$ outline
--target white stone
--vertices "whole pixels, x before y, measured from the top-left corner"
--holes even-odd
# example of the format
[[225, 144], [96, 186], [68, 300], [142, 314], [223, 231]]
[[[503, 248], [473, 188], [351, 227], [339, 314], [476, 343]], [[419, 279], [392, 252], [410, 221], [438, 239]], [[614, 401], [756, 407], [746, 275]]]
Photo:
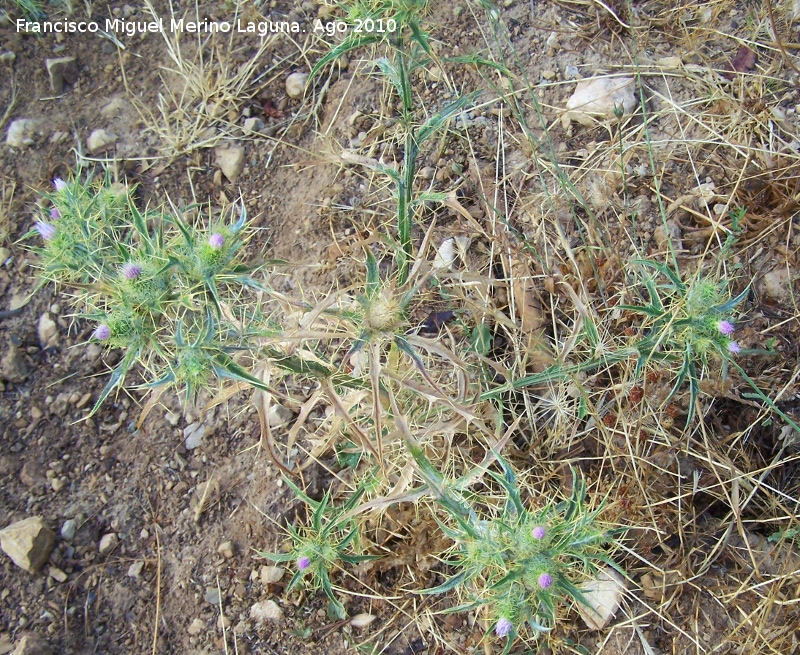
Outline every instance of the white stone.
[[215, 151], [216, 163], [219, 167], [226, 178], [231, 182], [236, 181], [244, 166], [245, 150], [240, 146], [231, 145], [229, 146], [216, 146]]
[[112, 550], [116, 546], [118, 539], [116, 533], [107, 533], [101, 537], [100, 541], [98, 545], [98, 550], [100, 554], [105, 554]]
[[99, 154], [107, 151], [113, 148], [117, 140], [117, 136], [110, 132], [104, 129], [98, 129], [91, 133], [87, 140], [87, 148], [91, 154]]
[[184, 445], [187, 450], [193, 450], [199, 447], [201, 444], [206, 432], [206, 427], [202, 423], [194, 422], [187, 426], [184, 430]]
[[129, 566], [127, 573], [128, 577], [135, 578], [139, 578], [145, 564], [143, 560], [138, 560]]
[[625, 588], [625, 580], [616, 570], [607, 567], [599, 571], [595, 579], [584, 582], [579, 587], [587, 604], [578, 603], [578, 611], [589, 629], [600, 630], [604, 628], [614, 616], [620, 605]]
[[76, 533], [77, 529], [77, 521], [73, 519], [69, 519], [64, 522], [60, 530], [60, 534], [62, 538], [67, 541], [71, 541], [74, 537]]
[[299, 72], [296, 72], [289, 75], [286, 80], [285, 85], [286, 91], [288, 96], [293, 99], [299, 99], [303, 97], [308, 79], [308, 74]]
[[58, 342], [58, 334], [56, 322], [50, 317], [49, 313], [45, 312], [39, 318], [37, 329], [40, 345], [43, 349], [46, 348], [55, 346]]
[[250, 618], [261, 625], [269, 621], [276, 622], [282, 622], [284, 617], [283, 612], [279, 605], [274, 600], [267, 600], [256, 603], [250, 607]]
[[634, 79], [629, 77], [620, 78], [608, 77], [603, 77], [579, 82], [574, 93], [567, 102], [567, 111], [563, 114], [562, 119], [565, 129], [569, 126], [571, 120], [575, 120], [584, 125], [591, 126], [595, 124], [597, 118], [603, 119], [615, 117], [615, 110], [620, 110], [625, 114], [630, 114], [638, 104], [634, 92]]
[[764, 275], [761, 282], [761, 286], [766, 296], [780, 303], [787, 303], [791, 301], [792, 294], [791, 281], [791, 277], [788, 269], [784, 266], [780, 266]]
[[39, 121], [34, 119], [16, 119], [10, 123], [7, 131], [6, 144], [12, 147], [18, 148], [33, 145], [34, 139]]
[[277, 583], [284, 577], [285, 571], [282, 567], [271, 565], [265, 565], [260, 568], [259, 576], [261, 583], [265, 585]]

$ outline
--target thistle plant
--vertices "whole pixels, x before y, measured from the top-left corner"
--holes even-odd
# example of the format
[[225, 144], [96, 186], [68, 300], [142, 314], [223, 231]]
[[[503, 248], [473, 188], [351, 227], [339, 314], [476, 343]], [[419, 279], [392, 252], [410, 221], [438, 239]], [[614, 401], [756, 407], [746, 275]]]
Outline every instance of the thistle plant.
[[51, 281], [73, 288], [80, 316], [95, 323], [91, 338], [110, 348], [121, 348], [125, 353], [93, 407], [93, 414], [113, 390], [121, 385], [135, 363], [141, 363], [151, 376], [149, 386], [172, 385], [185, 388], [188, 399], [225, 377], [268, 388], [232, 358], [235, 351], [254, 348], [253, 340], [267, 331], [265, 319], [256, 312], [254, 303], [241, 302], [250, 287], [261, 287], [249, 274], [253, 271], [238, 261], [238, 252], [247, 239], [247, 219], [244, 207], [235, 221], [204, 226], [186, 222], [177, 211], [171, 214], [160, 211], [142, 213], [133, 201], [131, 190], [106, 180], [101, 183], [57, 180], [48, 198], [52, 207], [28, 236], [41, 238], [39, 253], [42, 282]]
[[456, 590], [464, 602], [448, 611], [457, 612], [480, 609], [491, 622], [497, 637], [509, 637], [504, 653], [510, 651], [514, 635], [526, 633], [534, 636], [551, 629], [557, 619], [557, 606], [566, 598], [576, 604], [587, 604], [578, 584], [594, 576], [602, 565], [618, 568], [608, 553], [623, 529], [611, 529], [598, 519], [602, 506], [590, 511], [586, 505], [586, 485], [572, 469], [573, 487], [570, 498], [558, 503], [548, 501], [535, 508], [525, 507], [519, 491], [519, 483], [510, 466], [501, 457], [495, 456], [501, 471], [487, 470], [488, 475], [502, 490], [505, 499], [499, 507], [474, 501], [465, 490], [464, 479], [448, 485], [413, 440], [406, 440], [421, 475], [435, 499], [447, 513], [447, 520], [439, 522], [441, 530], [454, 542], [452, 556], [445, 562], [458, 571], [444, 583], [425, 592], [431, 594]]
[[358, 523], [348, 515], [357, 505], [365, 490], [364, 484], [358, 487], [341, 506], [333, 507], [329, 489], [320, 501], [313, 500], [287, 478], [286, 482], [293, 491], [311, 510], [310, 525], [297, 528], [291, 525], [287, 528], [292, 544], [291, 551], [283, 553], [259, 552], [261, 556], [276, 562], [296, 562], [296, 570], [287, 588], [288, 593], [302, 582], [314, 590], [322, 589], [329, 601], [329, 615], [342, 620], [346, 615], [344, 606], [335, 594], [329, 573], [345, 564], [354, 564], [375, 559], [377, 556], [357, 553], [360, 544]]

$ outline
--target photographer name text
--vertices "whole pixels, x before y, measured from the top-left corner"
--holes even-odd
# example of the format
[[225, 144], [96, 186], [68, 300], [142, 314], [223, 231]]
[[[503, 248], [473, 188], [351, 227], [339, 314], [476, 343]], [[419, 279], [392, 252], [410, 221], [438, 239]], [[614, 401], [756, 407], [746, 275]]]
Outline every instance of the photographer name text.
[[[252, 34], [262, 36], [278, 33], [303, 33], [307, 31], [298, 21], [261, 21], [257, 22], [237, 20], [233, 21], [190, 21], [183, 19], [171, 19], [167, 21], [161, 18], [150, 21], [134, 21], [115, 18], [104, 21], [69, 21], [71, 20], [32, 22], [21, 18], [16, 21], [16, 32], [44, 34], [49, 33], [96, 33], [101, 32], [125, 34], [131, 36], [138, 34], [172, 32], [182, 32], [195, 34], [230, 33]], [[356, 33], [383, 33], [396, 31], [397, 27], [394, 20], [360, 20], [352, 24], [341, 21], [331, 21], [327, 22], [317, 19], [312, 24], [312, 32], [331, 36], [352, 31]]]

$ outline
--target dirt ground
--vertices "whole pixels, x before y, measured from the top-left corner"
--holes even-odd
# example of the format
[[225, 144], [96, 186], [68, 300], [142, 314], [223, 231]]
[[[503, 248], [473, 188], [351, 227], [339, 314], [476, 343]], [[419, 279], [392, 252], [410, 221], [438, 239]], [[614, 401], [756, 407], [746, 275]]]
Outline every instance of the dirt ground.
[[[291, 572], [279, 579], [257, 550], [281, 550], [284, 524], [294, 521], [301, 507], [262, 447], [256, 411], [246, 390], [204, 414], [169, 397], [137, 428], [144, 396], [139, 392], [121, 393], [84, 421], [118, 355], [87, 344], [94, 326], [72, 317], [69, 293], [49, 285], [37, 290], [35, 260], [22, 239], [38, 218], [37, 204], [55, 177], [72, 177], [77, 155], [91, 168], [136, 183], [141, 206], [161, 204], [168, 195], [178, 207], [195, 199], [216, 208], [241, 197], [260, 232], [247, 251], [252, 260], [277, 259], [292, 263], [280, 289], [318, 299], [363, 275], [352, 245], [378, 227], [370, 208], [378, 194], [356, 168], [345, 166], [338, 155], [344, 148], [369, 154], [371, 132], [392, 100], [357, 52], [321, 78], [303, 100], [288, 98], [284, 81], [293, 71], [307, 72], [323, 51], [325, 39], [306, 34], [272, 36], [260, 54], [258, 35], [215, 36], [203, 45], [208, 71], [237, 70], [255, 58], [255, 72], [232, 101], [222, 102], [205, 146], [165, 157], [165, 118], [157, 112], [160, 97], [172, 110], [182, 90], [161, 34], [115, 35], [125, 49], [99, 34], [27, 35], [8, 22], [0, 26], [0, 51], [15, 54], [0, 61], [0, 104], [4, 131], [17, 118], [37, 119], [29, 145], [0, 145], [0, 357], [0, 527], [37, 515], [56, 533], [55, 548], [40, 573], [30, 574], [0, 556], [0, 654], [12, 651], [24, 634], [38, 633], [56, 653], [179, 653], [184, 654], [378, 652], [400, 654], [499, 652], [465, 616], [425, 615], [447, 636], [446, 645], [419, 628], [430, 599], [411, 592], [416, 582], [400, 564], [381, 573], [377, 593], [368, 593], [349, 580], [341, 579], [348, 615], [371, 614], [378, 618], [364, 629], [328, 618], [322, 595], [284, 594]], [[597, 157], [604, 130], [562, 126], [559, 118], [578, 76], [614, 68], [635, 44], [619, 21], [647, 19], [661, 27], [635, 46], [650, 62], [671, 57], [683, 61], [691, 73], [653, 81], [652, 109], [690, 99], [700, 68], [725, 70], [736, 55], [738, 41], [728, 35], [747, 35], [749, 9], [730, 5], [707, 19], [712, 38], [688, 52], [681, 25], [696, 20], [694, 7], [634, 3], [637, 15], [614, 18], [597, 5], [510, 0], [501, 9], [523, 70], [537, 87], [556, 150], [577, 170]], [[689, 557], [681, 574], [693, 580], [673, 606], [672, 622], [645, 613], [606, 632], [590, 632], [577, 620], [541, 652], [642, 653], [737, 652], [733, 646], [715, 647], [726, 634], [749, 630], [741, 615], [725, 609], [725, 601], [705, 591], [725, 582], [728, 569], [751, 567], [747, 553], [761, 547], [785, 563], [758, 534], [758, 546], [734, 538], [726, 543], [731, 550], [693, 578]], [[788, 360], [797, 360], [799, 327], [791, 302], [798, 237], [792, 230], [794, 208], [775, 208], [784, 221], [753, 258], [740, 263], [755, 276], [761, 312], [750, 329], [755, 348], [761, 335], [758, 321], [782, 324], [774, 333]], [[494, 170], [501, 135], [496, 104], [470, 113], [469, 140], [461, 139], [425, 155], [433, 189], [447, 190], [457, 163], [474, 181]], [[434, 4], [430, 20], [440, 52], [470, 53], [485, 46], [476, 4], [450, 0]], [[315, 2], [273, 1], [243, 10], [308, 25], [326, 10]], [[783, 108], [781, 137], [789, 142], [800, 103], [794, 73], [784, 70], [785, 87], [771, 90], [770, 105]], [[132, 3], [74, 5], [75, 16], [146, 18], [146, 6]], [[688, 163], [669, 151], [675, 125], [664, 119], [651, 133], [663, 157], [657, 166], [684, 174]], [[53, 57], [75, 57], [77, 74], [60, 95], [53, 94], [44, 60]], [[244, 149], [244, 165], [234, 183], [220, 174], [215, 147], [228, 143]], [[796, 594], [780, 613], [781, 639], [800, 639]], [[692, 521], [714, 534], [715, 499], [695, 498]], [[710, 157], [696, 174], [721, 188], [738, 183]], [[503, 157], [517, 172], [532, 173], [523, 144], [512, 140]], [[487, 80], [472, 69], [453, 70], [459, 90], [488, 89]], [[331, 482], [324, 466], [304, 471], [305, 488], [319, 496]], [[432, 73], [424, 81], [423, 99], [433, 109], [449, 91]], [[643, 604], [663, 602], [657, 591], [666, 578], [636, 578]], [[273, 599], [285, 615], [279, 622], [254, 620], [252, 606]], [[753, 202], [773, 203], [762, 177], [739, 185]], [[717, 420], [728, 426], [753, 407], [725, 399]], [[117, 137], [105, 152], [87, 152], [87, 138], [101, 128]], [[676, 550], [653, 543], [649, 560], [672, 572]], [[200, 16], [220, 20], [233, 11], [231, 4], [201, 2]], [[517, 228], [536, 230], [529, 217], [536, 207], [519, 204], [510, 220]], [[681, 225], [687, 253], [699, 244], [691, 235], [703, 228], [688, 214]], [[644, 211], [638, 239], [657, 245], [656, 221]], [[652, 185], [634, 172], [647, 161], [630, 161], [643, 203], [650, 203]], [[792, 272], [777, 288], [757, 277], [782, 267]], [[292, 414], [308, 396], [308, 389], [287, 389]], [[772, 47], [757, 65], [779, 69], [781, 54]], [[197, 62], [194, 36], [183, 35], [185, 60]], [[188, 450], [184, 439], [199, 427], [206, 430], [200, 444]], [[755, 98], [738, 120], [740, 126], [762, 111]], [[708, 545], [680, 544], [700, 563]], [[673, 200], [691, 191], [689, 178], [685, 186], [662, 189]], [[795, 472], [785, 469], [781, 489], [797, 490]], [[712, 475], [689, 462], [685, 480]], [[442, 234], [460, 223], [456, 216], [441, 215]], [[53, 319], [55, 335], [42, 342], [40, 327]], [[599, 205], [614, 204], [586, 178], [584, 188], [597, 190]], [[244, 132], [248, 117], [264, 123], [260, 132]], [[783, 411], [793, 410], [793, 380]], [[158, 2], [155, 10], [168, 17], [167, 5]], [[731, 114], [720, 99], [719, 117]], [[476, 201], [474, 218], [484, 221]]]

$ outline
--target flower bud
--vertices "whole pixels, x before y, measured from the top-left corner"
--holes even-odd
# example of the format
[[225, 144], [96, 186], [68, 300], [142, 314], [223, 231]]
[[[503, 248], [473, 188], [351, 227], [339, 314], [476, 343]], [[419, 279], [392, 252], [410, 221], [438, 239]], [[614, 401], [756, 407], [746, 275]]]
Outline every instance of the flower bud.
[[43, 221], [38, 221], [34, 227], [45, 241], [49, 241], [55, 237], [57, 232], [56, 228], [52, 225]]
[[217, 250], [222, 248], [225, 240], [223, 235], [219, 233], [213, 233], [209, 238], [208, 243], [213, 249]]
[[728, 344], [728, 351], [733, 354], [738, 354], [741, 352], [741, 348], [739, 344], [735, 341], [730, 341]]
[[108, 339], [111, 335], [111, 331], [108, 325], [104, 324], [100, 324], [93, 332], [93, 336], [95, 339], [103, 341]]
[[512, 626], [511, 622], [508, 618], [504, 617], [500, 617], [497, 622], [495, 628], [495, 632], [498, 637], [506, 637], [511, 632]]
[[310, 558], [306, 556], [303, 556], [298, 559], [297, 564], [299, 570], [306, 570], [310, 566], [311, 562]]
[[122, 266], [122, 273], [125, 278], [129, 280], [133, 280], [140, 276], [142, 269], [140, 265], [130, 262], [127, 263]]
[[538, 581], [539, 588], [546, 589], [552, 585], [553, 580], [551, 575], [547, 573], [543, 573], [539, 576]]
[[543, 526], [535, 526], [532, 530], [532, 535], [534, 539], [540, 540], [544, 538], [546, 531]]
[[56, 190], [60, 192], [61, 191], [67, 188], [67, 184], [63, 179], [59, 178], [55, 178], [53, 181], [53, 184]]
[[61, 215], [58, 209], [54, 207], [52, 208], [51, 208], [49, 213], [50, 215], [51, 220], [56, 220], [60, 219]]
[[734, 325], [730, 321], [724, 320], [720, 320], [717, 324], [717, 328], [720, 333], [724, 336], [730, 336], [734, 331]]

